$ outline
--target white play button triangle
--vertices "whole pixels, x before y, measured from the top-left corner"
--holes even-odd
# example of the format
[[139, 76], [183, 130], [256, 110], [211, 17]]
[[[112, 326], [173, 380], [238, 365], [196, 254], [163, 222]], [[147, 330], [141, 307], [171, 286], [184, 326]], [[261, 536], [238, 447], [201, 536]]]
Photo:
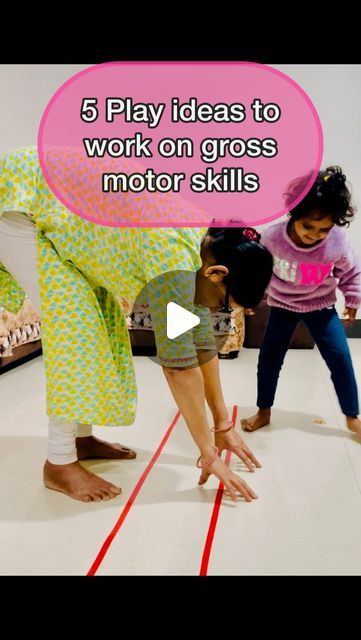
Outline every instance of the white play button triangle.
[[167, 303], [167, 336], [170, 340], [175, 338], [196, 326], [200, 323], [200, 318], [174, 302]]

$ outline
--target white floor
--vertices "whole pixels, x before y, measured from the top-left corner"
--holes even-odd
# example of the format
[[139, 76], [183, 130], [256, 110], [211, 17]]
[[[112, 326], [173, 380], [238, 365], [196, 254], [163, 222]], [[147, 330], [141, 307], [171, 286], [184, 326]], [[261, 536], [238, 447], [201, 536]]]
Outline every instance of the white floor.
[[[259, 494], [259, 500], [248, 505], [241, 501], [234, 505], [223, 497], [208, 566], [208, 575], [310, 575], [361, 574], [361, 443], [345, 427], [327, 371], [317, 351], [290, 350], [282, 374], [272, 426], [244, 436], [264, 466], [251, 475], [232, 457], [231, 464]], [[92, 470], [122, 486], [123, 492], [119, 499], [103, 503], [80, 503], [43, 487], [41, 477], [46, 448], [45, 382], [42, 358], [38, 358], [0, 377], [0, 575], [85, 575], [93, 564], [103, 544], [121, 515], [129, 497], [176, 414], [176, 409], [160, 368], [148, 359], [136, 357], [136, 365], [139, 394], [138, 416], [134, 426], [120, 429], [96, 429], [97, 433], [109, 440], [118, 440], [138, 450], [137, 461], [87, 463]], [[196, 450], [180, 418], [97, 570], [97, 575], [198, 575], [218, 484], [214, 476], [204, 488], [197, 487], [198, 471], [195, 467]], [[257, 350], [243, 350], [238, 360], [220, 362], [227, 405], [239, 405], [239, 417], [251, 414], [255, 397]], [[356, 372], [361, 380], [361, 340], [350, 340]]]

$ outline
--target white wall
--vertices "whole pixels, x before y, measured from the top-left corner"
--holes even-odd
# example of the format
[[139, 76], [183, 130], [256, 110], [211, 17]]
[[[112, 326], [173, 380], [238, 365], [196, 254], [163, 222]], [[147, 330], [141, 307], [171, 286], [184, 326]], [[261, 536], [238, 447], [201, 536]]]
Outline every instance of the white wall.
[[[272, 65], [293, 78], [309, 95], [319, 113], [324, 133], [325, 142], [323, 166], [334, 164], [340, 164], [353, 186], [355, 204], [359, 207], [359, 212], [351, 226], [352, 240], [357, 251], [361, 256], [361, 69], [361, 65]], [[63, 82], [72, 75], [91, 64], [80, 65], [0, 65], [0, 91], [1, 95], [0, 112], [0, 153], [10, 148], [36, 143], [38, 126], [44, 109], [50, 98]], [[338, 308], [343, 304], [340, 300]]]
[[82, 69], [91, 65], [89, 63], [82, 65], [0, 65], [0, 153], [16, 147], [31, 145], [37, 143], [37, 136], [40, 119], [47, 104], [54, 93], [67, 79]]

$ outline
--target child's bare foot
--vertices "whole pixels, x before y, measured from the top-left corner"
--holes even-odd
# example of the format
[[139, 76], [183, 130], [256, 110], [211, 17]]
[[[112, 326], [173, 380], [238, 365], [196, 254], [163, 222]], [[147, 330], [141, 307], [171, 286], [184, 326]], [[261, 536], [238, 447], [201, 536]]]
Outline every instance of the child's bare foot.
[[241, 419], [241, 425], [244, 431], [254, 431], [262, 427], [266, 426], [270, 423], [271, 413], [271, 409], [259, 409], [256, 415], [249, 418]]
[[94, 458], [119, 459], [133, 459], [137, 456], [136, 452], [120, 444], [107, 442], [100, 440], [93, 436], [85, 437], [76, 438], [77, 455], [79, 460]]
[[361, 421], [358, 417], [346, 416], [347, 427], [357, 435], [361, 437]]
[[108, 500], [115, 497], [121, 493], [121, 489], [97, 476], [81, 466], [79, 462], [75, 462], [63, 465], [55, 465], [46, 460], [44, 467], [44, 483], [47, 488], [64, 493], [77, 500], [86, 502], [95, 501]]

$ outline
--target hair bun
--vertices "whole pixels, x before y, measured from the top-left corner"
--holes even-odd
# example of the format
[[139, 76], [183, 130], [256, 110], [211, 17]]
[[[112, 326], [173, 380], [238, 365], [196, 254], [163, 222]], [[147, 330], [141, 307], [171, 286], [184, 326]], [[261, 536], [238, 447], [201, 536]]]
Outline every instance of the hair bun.
[[212, 227], [208, 229], [208, 234], [213, 237], [218, 237], [222, 235], [226, 239], [231, 242], [237, 243], [243, 241], [250, 240], [258, 242], [260, 241], [261, 236], [254, 228], [250, 227], [241, 227], [233, 228], [231, 227], [213, 228]]
[[343, 173], [341, 167], [337, 166], [331, 166], [326, 168], [325, 174], [321, 182], [317, 188], [317, 198], [326, 198], [337, 195], [342, 189], [343, 191], [346, 181], [346, 177]]
[[331, 166], [326, 169], [326, 174], [323, 180], [325, 182], [327, 182], [331, 181], [331, 184], [338, 184], [342, 185], [345, 184], [346, 180], [346, 176], [344, 175], [340, 166]]

